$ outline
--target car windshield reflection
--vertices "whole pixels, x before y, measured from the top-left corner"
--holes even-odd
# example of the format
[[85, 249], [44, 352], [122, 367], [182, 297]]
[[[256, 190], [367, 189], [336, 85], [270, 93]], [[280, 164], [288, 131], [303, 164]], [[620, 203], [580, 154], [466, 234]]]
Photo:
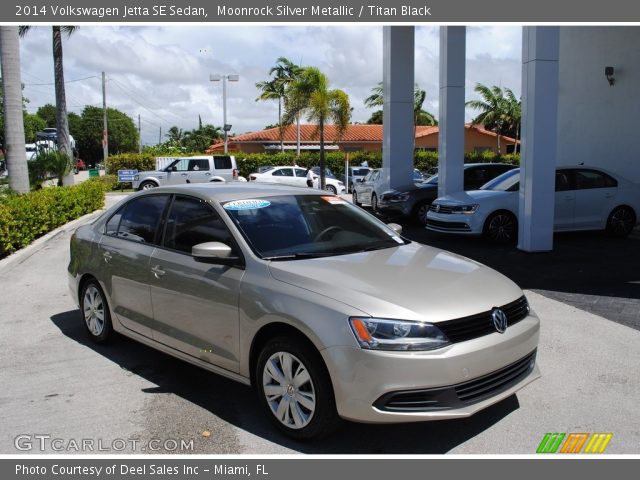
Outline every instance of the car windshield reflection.
[[274, 260], [291, 260], [338, 255], [396, 247], [406, 243], [392, 230], [365, 212], [339, 197], [318, 195], [283, 195], [278, 196], [226, 202], [222, 205], [256, 255], [263, 259]]

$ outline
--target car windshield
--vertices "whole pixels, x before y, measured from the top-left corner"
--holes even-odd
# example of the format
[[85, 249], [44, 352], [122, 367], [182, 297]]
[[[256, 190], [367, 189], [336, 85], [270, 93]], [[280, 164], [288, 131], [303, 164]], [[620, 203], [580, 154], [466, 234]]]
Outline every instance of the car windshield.
[[480, 187], [480, 190], [509, 191], [516, 191], [519, 187], [519, 169], [512, 169], [502, 174]]
[[[335, 175], [333, 173], [330, 169], [325, 167], [325, 177], [328, 178], [336, 179]], [[319, 176], [320, 174], [320, 168], [318, 167], [313, 167], [312, 169], [313, 173]]]
[[433, 185], [437, 185], [438, 183], [438, 175], [433, 175], [424, 181], [424, 183]]
[[224, 202], [222, 206], [257, 255], [265, 260], [291, 260], [338, 255], [396, 247], [405, 243], [394, 231], [364, 211], [339, 197], [318, 195], [282, 195], [270, 197]]

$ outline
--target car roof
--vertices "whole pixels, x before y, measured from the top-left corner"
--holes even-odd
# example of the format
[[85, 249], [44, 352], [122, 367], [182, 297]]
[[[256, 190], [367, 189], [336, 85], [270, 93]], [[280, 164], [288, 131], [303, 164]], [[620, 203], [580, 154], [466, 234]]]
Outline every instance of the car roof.
[[271, 183], [236, 182], [224, 184], [217, 182], [206, 183], [188, 184], [173, 186], [160, 187], [144, 191], [149, 194], [161, 193], [192, 194], [217, 202], [224, 202], [233, 200], [248, 199], [256, 197], [264, 197], [284, 195], [333, 195], [329, 192], [317, 189], [311, 189], [307, 187], [293, 187], [281, 184]]

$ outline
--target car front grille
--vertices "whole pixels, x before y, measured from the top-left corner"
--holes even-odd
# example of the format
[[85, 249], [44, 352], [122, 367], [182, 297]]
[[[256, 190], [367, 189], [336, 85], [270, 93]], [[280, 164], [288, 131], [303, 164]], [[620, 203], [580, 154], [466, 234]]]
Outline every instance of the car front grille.
[[430, 206], [429, 210], [437, 213], [446, 214], [452, 214], [453, 212], [453, 207], [448, 206], [440, 204], [433, 204], [433, 202]]
[[451, 386], [427, 389], [391, 392], [380, 397], [373, 405], [377, 409], [384, 411], [409, 413], [414, 412], [425, 412], [454, 409], [474, 404], [504, 392], [521, 381], [532, 371], [535, 365], [536, 353], [535, 349], [532, 353], [511, 364], [500, 369], [472, 380]]
[[427, 227], [432, 227], [440, 230], [461, 231], [469, 231], [472, 229], [466, 223], [460, 222], [445, 222], [431, 219], [427, 219]]
[[[439, 329], [447, 336], [452, 343], [456, 343], [466, 341], [496, 332], [492, 317], [493, 309], [481, 313], [466, 317], [442, 322], [436, 324]], [[506, 314], [507, 320], [507, 328], [525, 318], [529, 312], [529, 306], [526, 297], [524, 295], [515, 301], [502, 306], [498, 308]]]

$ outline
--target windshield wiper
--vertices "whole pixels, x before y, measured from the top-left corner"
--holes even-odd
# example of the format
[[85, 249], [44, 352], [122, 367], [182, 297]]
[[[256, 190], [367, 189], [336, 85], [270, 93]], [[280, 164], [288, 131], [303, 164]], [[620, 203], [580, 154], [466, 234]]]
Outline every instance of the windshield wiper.
[[319, 258], [337, 255], [341, 253], [333, 252], [298, 252], [298, 253], [276, 256], [262, 257], [263, 260], [270, 260], [274, 261], [289, 260], [304, 259], [315, 258]]

